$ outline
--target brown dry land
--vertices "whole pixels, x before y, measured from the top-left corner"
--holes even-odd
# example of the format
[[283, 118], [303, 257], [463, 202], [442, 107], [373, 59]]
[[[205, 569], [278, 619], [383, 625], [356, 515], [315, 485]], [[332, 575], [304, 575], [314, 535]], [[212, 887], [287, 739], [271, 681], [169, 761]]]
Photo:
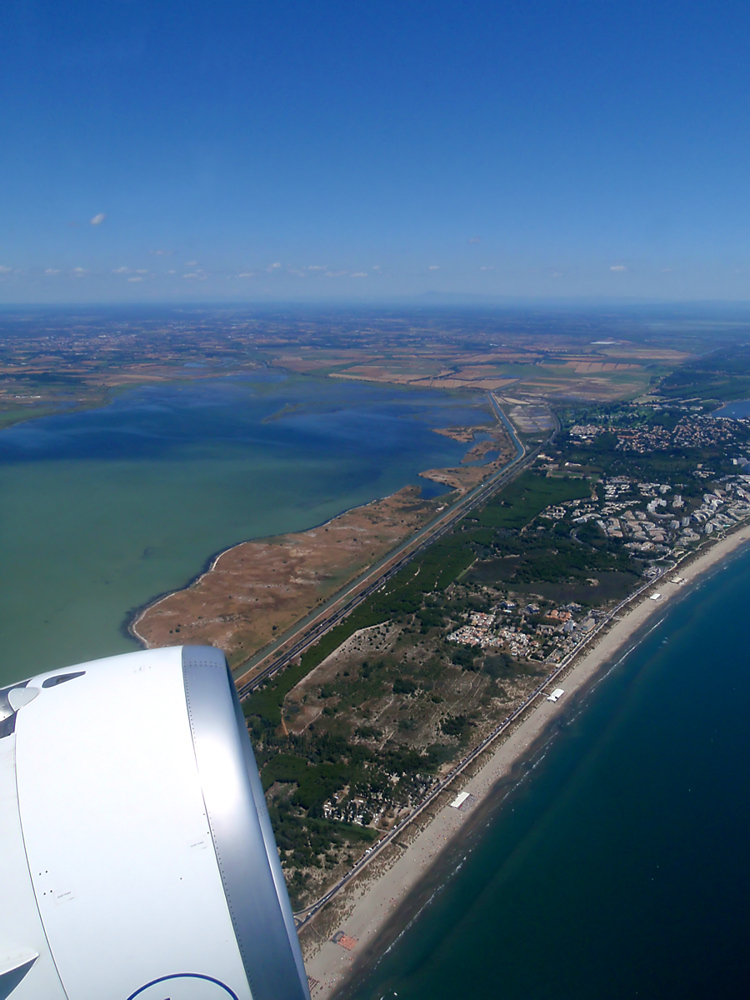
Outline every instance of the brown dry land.
[[[462, 460], [462, 466], [453, 468], [425, 470], [419, 474], [423, 477], [446, 485], [461, 492], [465, 492], [473, 488], [507, 464], [512, 458], [515, 450], [504, 430], [500, 427], [476, 429], [492, 432], [490, 438], [476, 443], [466, 454]], [[480, 465], [472, 465], [468, 463], [484, 461], [487, 455], [495, 452], [498, 456], [491, 462]]]
[[456, 427], [440, 428], [434, 429], [434, 432], [440, 435], [462, 443], [470, 443], [474, 438], [476, 433], [482, 431], [491, 432], [495, 427], [488, 425], [483, 427]]
[[298, 355], [282, 354], [271, 362], [298, 373], [324, 373], [334, 378], [443, 389], [503, 390], [510, 386], [527, 398], [584, 398], [604, 401], [637, 396], [646, 390], [652, 376], [689, 359], [689, 353], [668, 348], [647, 347], [625, 340], [585, 344], [528, 336], [520, 344], [483, 352], [462, 349], [460, 343], [445, 342], [438, 351], [434, 343], [425, 343], [422, 349], [400, 350], [394, 348], [382, 353], [351, 350], [313, 350]]
[[191, 643], [215, 645], [225, 650], [232, 666], [241, 663], [355, 577], [364, 568], [386, 555], [392, 548], [423, 526], [436, 513], [437, 502], [421, 499], [417, 487], [406, 487], [393, 495], [342, 514], [326, 524], [308, 531], [241, 543], [221, 554], [206, 573], [185, 590], [177, 591], [148, 608], [132, 628], [148, 647]]
[[638, 364], [608, 360], [570, 360], [563, 357], [546, 364], [538, 361], [508, 364], [505, 370], [496, 363], [461, 365], [447, 369], [426, 359], [354, 366], [327, 373], [333, 378], [443, 389], [472, 389], [484, 391], [500, 391], [512, 386], [514, 391], [534, 398], [567, 397], [610, 400], [637, 395], [645, 390], [650, 376], [646, 368]]
[[[148, 647], [184, 644], [210, 644], [224, 649], [233, 668], [242, 663], [299, 620], [428, 522], [446, 500], [424, 500], [418, 487], [409, 486], [390, 496], [347, 512], [312, 530], [241, 543], [220, 554], [206, 572], [187, 588], [168, 595], [147, 608], [134, 623], [131, 631]], [[462, 461], [466, 463], [482, 461], [493, 451], [498, 456], [490, 463], [423, 472], [422, 476], [446, 484], [462, 494], [493, 474], [511, 459], [515, 451], [505, 430], [499, 425], [457, 427], [436, 431], [465, 443], [471, 443], [479, 432], [490, 436], [472, 445]]]

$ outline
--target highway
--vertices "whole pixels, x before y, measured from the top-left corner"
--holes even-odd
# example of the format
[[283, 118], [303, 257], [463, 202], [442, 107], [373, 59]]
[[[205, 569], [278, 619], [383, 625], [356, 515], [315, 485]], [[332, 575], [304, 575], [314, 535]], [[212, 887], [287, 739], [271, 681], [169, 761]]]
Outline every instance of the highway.
[[[485, 503], [499, 489], [506, 485], [532, 464], [541, 449], [553, 440], [559, 428], [559, 422], [553, 413], [554, 428], [545, 441], [530, 452], [524, 446], [492, 393], [487, 394], [498, 419], [506, 428], [516, 448], [516, 456], [507, 465], [390, 553], [377, 566], [372, 567], [330, 601], [318, 619], [301, 624], [296, 632], [278, 641], [277, 648], [293, 640], [292, 646], [247, 682], [238, 684], [238, 694], [242, 700], [278, 673], [341, 621], [363, 601], [386, 584], [399, 570], [452, 530], [460, 519], [473, 509]], [[431, 805], [439, 795], [519, 717], [569, 664], [572, 653], [539, 685], [527, 700], [497, 727], [441, 780], [413, 812], [398, 824], [372, 848], [327, 892], [310, 906], [294, 915], [298, 930], [307, 923], [399, 834]], [[599, 632], [598, 628], [582, 644]]]
[[554, 437], [559, 426], [555, 417], [555, 427], [549, 437], [533, 451], [527, 452], [492, 393], [487, 394], [498, 420], [504, 425], [516, 447], [516, 456], [510, 463], [468, 494], [384, 558], [376, 567], [372, 567], [329, 602], [325, 611], [309, 625], [309, 620], [300, 626], [296, 632], [279, 641], [278, 646], [293, 641], [292, 645], [251, 679], [238, 683], [238, 692], [241, 700], [276, 675], [341, 621], [360, 604], [383, 586], [401, 569], [439, 539], [451, 531], [458, 521], [474, 508], [486, 502], [495, 492], [517, 476], [534, 461], [540, 449]]
[[662, 569], [658, 577], [648, 580], [611, 610], [589, 634], [570, 652], [560, 662], [533, 691], [522, 704], [496, 727], [451, 770], [442, 780], [437, 783], [418, 807], [394, 827], [383, 837], [330, 889], [310, 906], [294, 914], [295, 923], [298, 930], [310, 921], [317, 913], [373, 860], [386, 847], [427, 809], [451, 784], [456, 778], [518, 720], [571, 664], [574, 659], [611, 623], [624, 608], [656, 583], [661, 576], [674, 570], [675, 563]]

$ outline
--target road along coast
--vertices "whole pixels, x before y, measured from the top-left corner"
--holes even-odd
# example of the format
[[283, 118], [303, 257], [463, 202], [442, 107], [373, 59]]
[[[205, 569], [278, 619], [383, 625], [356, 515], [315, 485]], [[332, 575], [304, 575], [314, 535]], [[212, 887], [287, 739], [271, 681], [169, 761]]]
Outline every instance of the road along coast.
[[274, 656], [273, 670], [280, 669], [299, 652], [295, 643], [303, 633], [312, 640], [331, 624], [325, 615], [345, 600], [344, 612], [350, 610], [352, 594], [444, 532], [469, 509], [520, 470], [522, 462], [531, 460], [492, 396], [489, 400], [497, 419], [496, 425], [441, 429], [437, 431], [469, 444], [479, 435], [484, 439], [469, 448], [463, 461], [469, 463], [452, 469], [427, 470], [420, 475], [449, 485], [455, 492], [446, 498], [424, 499], [418, 487], [407, 486], [390, 496], [353, 509], [307, 531], [239, 543], [216, 556], [205, 572], [184, 588], [163, 596], [137, 612], [127, 629], [144, 647], [184, 644], [212, 644], [224, 649], [244, 695], [248, 683], [258, 683], [262, 678], [256, 668]]
[[[325, 907], [314, 906], [298, 915], [300, 934], [313, 1000], [323, 1000], [346, 993], [346, 986], [376, 960], [398, 933], [400, 907], [439, 862], [446, 848], [465, 833], [476, 807], [512, 779], [514, 768], [532, 754], [534, 747], [564, 710], [571, 698], [585, 689], [618, 654], [622, 654], [642, 631], [661, 622], [666, 606], [688, 590], [702, 576], [717, 568], [729, 557], [750, 543], [750, 527], [746, 524], [687, 557], [655, 581], [649, 582], [616, 608], [569, 660], [562, 662], [518, 711], [494, 734], [456, 766], [438, 790], [410, 819], [391, 832], [371, 854], [363, 859], [341, 888], [327, 895]], [[556, 687], [564, 687], [564, 696], [556, 703], [546, 699]], [[466, 796], [462, 809], [450, 805], [460, 793]]]
[[305, 531], [239, 543], [215, 557], [206, 571], [186, 588], [167, 595], [140, 612], [129, 630], [146, 647], [186, 643], [216, 645], [224, 650], [233, 666], [254, 654], [301, 617], [311, 612], [372, 562], [380, 558], [435, 517], [438, 505], [434, 500], [421, 499], [419, 487], [407, 486], [393, 495], [353, 509]]

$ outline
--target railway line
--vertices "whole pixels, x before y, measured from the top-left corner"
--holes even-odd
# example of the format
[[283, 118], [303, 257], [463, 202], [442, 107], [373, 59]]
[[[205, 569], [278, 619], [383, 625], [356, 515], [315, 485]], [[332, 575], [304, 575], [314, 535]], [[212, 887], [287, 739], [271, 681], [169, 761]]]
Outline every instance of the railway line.
[[[506, 427], [517, 450], [516, 457], [505, 467], [458, 502], [437, 521], [423, 529], [413, 538], [402, 544], [403, 554], [398, 554], [384, 564], [381, 571], [368, 583], [368, 574], [349, 588], [356, 591], [344, 604], [337, 606], [324, 618], [305, 630], [284, 653], [246, 682], [238, 685], [238, 693], [241, 701], [286, 668], [294, 659], [303, 653], [370, 596], [387, 584], [392, 577], [429, 547], [452, 530], [468, 512], [484, 503], [499, 489], [516, 477], [533, 462], [541, 448], [551, 440], [557, 431], [557, 421], [552, 432], [542, 445], [529, 452], [517, 437], [513, 428], [492, 394], [489, 394], [490, 402], [499, 421]], [[411, 548], [417, 538], [420, 543]]]
[[384, 836], [365, 854], [322, 896], [309, 906], [295, 913], [294, 920], [298, 931], [313, 919], [318, 912], [367, 866], [401, 833], [417, 819], [453, 782], [461, 774], [519, 719], [530, 709], [541, 695], [547, 693], [554, 683], [612, 622], [617, 620], [618, 614], [625, 609], [655, 584], [659, 578], [674, 570], [675, 564], [661, 570], [659, 577], [650, 579], [617, 604], [582, 641], [577, 647], [570, 651], [518, 707], [489, 733], [457, 763], [445, 777], [436, 784], [418, 806]]
[[[296, 658], [345, 618], [366, 599], [384, 586], [405, 566], [453, 529], [467, 513], [487, 502], [491, 496], [531, 465], [541, 449], [553, 439], [560, 426], [553, 413], [554, 428], [544, 442], [531, 451], [527, 451], [491, 392], [489, 398], [498, 420], [503, 423], [516, 447], [516, 456], [509, 464], [460, 500], [439, 519], [421, 530], [376, 568], [370, 570], [359, 580], [350, 585], [349, 589], [323, 618], [299, 629], [298, 637], [290, 636], [295, 641], [284, 653], [245, 683], [238, 686], [239, 697], [244, 699], [283, 670]], [[335, 896], [443, 793], [454, 780], [527, 710], [552, 680], [568, 666], [567, 657], [535, 690], [530, 697], [468, 753], [430, 792], [414, 811], [391, 830], [366, 853], [357, 862], [340, 880], [310, 906], [294, 914], [295, 923], [299, 931]]]

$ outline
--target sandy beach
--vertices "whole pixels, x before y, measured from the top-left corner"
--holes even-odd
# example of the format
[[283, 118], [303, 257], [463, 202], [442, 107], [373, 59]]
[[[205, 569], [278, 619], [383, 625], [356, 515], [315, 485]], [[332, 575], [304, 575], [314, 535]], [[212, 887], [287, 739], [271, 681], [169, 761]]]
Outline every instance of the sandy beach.
[[[584, 646], [546, 689], [529, 702], [523, 714], [503, 732], [487, 750], [452, 781], [449, 787], [380, 853], [299, 932], [313, 1000], [325, 1000], [336, 995], [362, 963], [379, 951], [378, 936], [408, 897], [438, 861], [448, 845], [460, 838], [480, 803], [486, 801], [502, 780], [506, 782], [514, 766], [524, 759], [551, 723], [562, 713], [572, 696], [583, 690], [644, 626], [661, 621], [668, 604], [693, 584], [696, 579], [717, 566], [750, 541], [750, 526], [745, 525], [686, 558], [675, 568], [630, 601]], [[548, 702], [545, 695], [558, 686], [566, 692], [558, 703]], [[463, 808], [455, 808], [450, 804], [461, 791], [470, 795]]]

